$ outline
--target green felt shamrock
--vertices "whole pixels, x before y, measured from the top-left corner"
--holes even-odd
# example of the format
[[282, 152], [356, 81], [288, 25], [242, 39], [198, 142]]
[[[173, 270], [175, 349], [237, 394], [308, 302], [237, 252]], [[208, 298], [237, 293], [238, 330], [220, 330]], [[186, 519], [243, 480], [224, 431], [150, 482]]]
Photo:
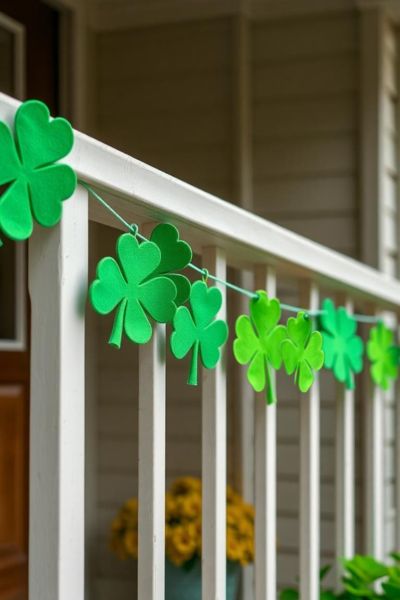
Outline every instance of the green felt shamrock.
[[170, 224], [165, 223], [161, 223], [154, 228], [151, 234], [150, 240], [158, 246], [161, 252], [161, 261], [154, 274], [161, 274], [167, 276], [175, 285], [177, 289], [177, 296], [175, 300], [176, 305], [179, 306], [186, 302], [190, 293], [190, 283], [186, 276], [175, 272], [185, 268], [192, 261], [192, 251], [190, 245], [179, 239], [179, 233], [176, 227]]
[[384, 390], [389, 389], [391, 379], [395, 379], [398, 374], [399, 348], [394, 345], [394, 333], [381, 322], [377, 326], [372, 328], [367, 346], [367, 354], [372, 364], [370, 370], [373, 381]]
[[5, 235], [15, 240], [23, 240], [29, 238], [33, 229], [33, 218], [43, 227], [51, 227], [59, 222], [62, 212], [62, 202], [72, 195], [76, 187], [76, 175], [70, 166], [56, 162], [71, 152], [73, 144], [73, 132], [70, 123], [61, 117], [51, 120], [47, 106], [40, 101], [30, 100], [20, 105], [15, 116], [15, 141], [9, 128], [4, 122], [0, 122], [0, 185], [9, 185], [0, 198], [0, 228]]
[[185, 306], [180, 306], [177, 310], [173, 322], [173, 331], [170, 342], [171, 350], [175, 358], [182, 359], [192, 349], [191, 363], [188, 381], [189, 385], [198, 385], [198, 362], [199, 352], [203, 366], [209, 369], [214, 368], [220, 359], [221, 353], [220, 348], [226, 341], [228, 337], [228, 326], [224, 320], [214, 320], [222, 305], [222, 294], [217, 287], [208, 288], [206, 282], [198, 281], [192, 285], [190, 293], [190, 303], [191, 311]]
[[119, 263], [113, 257], [105, 257], [98, 263], [95, 280], [91, 285], [89, 291], [90, 300], [95, 310], [102, 315], [107, 314], [117, 308], [109, 343], [120, 349], [123, 331], [131, 341], [141, 344], [147, 343], [152, 337], [152, 327], [147, 315], [150, 315], [156, 322], [165, 323], [172, 321], [176, 310], [175, 300], [177, 292], [176, 286], [169, 278], [156, 274], [161, 261], [161, 252], [156, 244], [149, 241], [139, 244], [136, 238], [130, 233], [120, 235], [117, 241], [116, 251]]
[[279, 301], [275, 298], [269, 299], [266, 291], [258, 291], [258, 298], [250, 300], [250, 316], [240, 315], [236, 321], [236, 332], [237, 338], [234, 342], [233, 350], [236, 360], [241, 364], [250, 363], [247, 373], [248, 380], [256, 392], [260, 392], [266, 388], [267, 392], [267, 400], [270, 405], [276, 401], [275, 389], [271, 378], [270, 365], [275, 369], [279, 369], [282, 363], [281, 344], [286, 335], [286, 328], [282, 325], [278, 325], [281, 315], [281, 309]]
[[283, 361], [286, 371], [290, 375], [295, 374], [295, 380], [301, 392], [307, 392], [315, 380], [313, 371], [317, 371], [322, 368], [324, 361], [324, 354], [322, 350], [323, 341], [321, 333], [317, 331], [312, 331], [312, 326], [310, 318], [304, 312], [300, 312], [296, 318], [292, 317], [288, 319], [287, 326], [287, 333], [288, 337], [281, 342], [281, 350]]
[[357, 324], [354, 318], [348, 313], [344, 307], [340, 307], [336, 309], [332, 299], [326, 299], [323, 303], [320, 320], [322, 328], [323, 342], [323, 349], [325, 356], [324, 364], [326, 368], [331, 369], [338, 380], [344, 383], [348, 389], [354, 389], [355, 385], [354, 380], [354, 373], [361, 373], [363, 365], [363, 349], [364, 347], [362, 339], [356, 335]]

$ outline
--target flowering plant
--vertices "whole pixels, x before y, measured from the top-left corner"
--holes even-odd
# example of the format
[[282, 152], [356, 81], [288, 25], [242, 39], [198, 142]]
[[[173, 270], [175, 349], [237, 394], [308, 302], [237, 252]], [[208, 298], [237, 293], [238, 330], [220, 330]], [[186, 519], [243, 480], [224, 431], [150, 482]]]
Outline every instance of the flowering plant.
[[[200, 479], [189, 477], [184, 477], [176, 480], [166, 494], [166, 524], [165, 531], [166, 555], [170, 562], [177, 566], [183, 566], [201, 555], [201, 524], [202, 510], [201, 483]], [[227, 560], [245, 565], [254, 560], [254, 510], [252, 506], [244, 502], [240, 495], [228, 486], [227, 491], [227, 537], [226, 542]], [[132, 498], [123, 504], [112, 522], [110, 547], [121, 560], [129, 557], [137, 559], [138, 553], [138, 503], [136, 498]]]

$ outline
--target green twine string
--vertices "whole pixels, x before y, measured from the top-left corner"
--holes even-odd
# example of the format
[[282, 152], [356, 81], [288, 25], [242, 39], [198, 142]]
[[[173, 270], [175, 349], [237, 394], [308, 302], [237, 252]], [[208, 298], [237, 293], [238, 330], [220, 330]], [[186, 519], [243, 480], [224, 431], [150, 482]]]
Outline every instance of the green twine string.
[[[117, 211], [88, 184], [79, 178], [78, 183], [84, 187], [94, 199], [95, 199], [119, 221], [131, 233], [143, 241], [149, 241], [146, 237], [139, 233], [137, 224], [128, 223]], [[246, 289], [209, 273], [207, 269], [199, 267], [193, 263], [189, 263], [188, 267], [202, 275], [205, 280], [209, 279], [252, 299], [259, 298], [256, 292]], [[280, 303], [282, 310], [295, 313], [304, 312], [311, 317], [316, 317], [326, 312], [321, 310], [311, 310], [284, 303]], [[352, 318], [361, 323], [377, 323], [382, 321], [381, 317], [357, 314], [353, 314]]]

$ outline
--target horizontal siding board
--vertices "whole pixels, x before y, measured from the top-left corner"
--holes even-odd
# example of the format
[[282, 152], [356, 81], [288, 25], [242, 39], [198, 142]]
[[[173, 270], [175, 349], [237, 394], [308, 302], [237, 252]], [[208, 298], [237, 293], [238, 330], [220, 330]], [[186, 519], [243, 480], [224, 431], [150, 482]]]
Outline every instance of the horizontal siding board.
[[267, 179], [271, 177], [275, 178], [290, 175], [311, 174], [317, 177], [319, 173], [330, 174], [348, 174], [353, 172], [356, 164], [356, 155], [353, 137], [348, 134], [315, 139], [294, 140], [288, 143], [284, 141], [271, 141], [267, 143], [256, 143], [254, 147], [255, 154], [254, 163], [254, 174], [256, 181]]
[[278, 62], [290, 60], [296, 61], [303, 57], [311, 57], [351, 52], [356, 50], [357, 22], [355, 16], [344, 15], [335, 15], [297, 19], [255, 23], [253, 28], [252, 51], [253, 61], [258, 64], [274, 60]]
[[257, 141], [272, 138], [287, 138], [291, 139], [301, 136], [308, 136], [331, 133], [335, 135], [341, 132], [345, 133], [352, 132], [356, 126], [356, 105], [353, 93], [317, 98], [287, 98], [276, 100], [264, 100], [254, 105], [253, 120], [254, 133], [253, 138]]
[[263, 99], [295, 97], [295, 98], [312, 97], [318, 95], [328, 95], [335, 93], [351, 92], [357, 90], [357, 80], [354, 76], [356, 64], [353, 57], [350, 53], [347, 57], [317, 58], [292, 63], [276, 64], [265, 66], [255, 67], [252, 75], [254, 83], [254, 97], [257, 102]]

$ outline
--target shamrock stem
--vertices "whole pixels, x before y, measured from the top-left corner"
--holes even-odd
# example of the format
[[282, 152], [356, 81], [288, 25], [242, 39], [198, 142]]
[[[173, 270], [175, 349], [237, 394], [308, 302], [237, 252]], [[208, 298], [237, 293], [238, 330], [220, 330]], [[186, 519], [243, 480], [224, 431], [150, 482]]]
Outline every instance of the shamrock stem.
[[271, 369], [269, 365], [268, 361], [265, 361], [266, 365], [267, 392], [266, 397], [266, 401], [268, 405], [276, 404], [275, 382], [272, 376]]
[[112, 331], [109, 340], [109, 344], [114, 346], [120, 349], [121, 345], [125, 313], [127, 303], [127, 299], [124, 299], [120, 304], [117, 311], [114, 321]]
[[193, 348], [191, 359], [190, 369], [189, 373], [188, 382], [189, 385], [198, 386], [198, 359], [199, 347], [199, 343], [200, 342], [196, 341]]

